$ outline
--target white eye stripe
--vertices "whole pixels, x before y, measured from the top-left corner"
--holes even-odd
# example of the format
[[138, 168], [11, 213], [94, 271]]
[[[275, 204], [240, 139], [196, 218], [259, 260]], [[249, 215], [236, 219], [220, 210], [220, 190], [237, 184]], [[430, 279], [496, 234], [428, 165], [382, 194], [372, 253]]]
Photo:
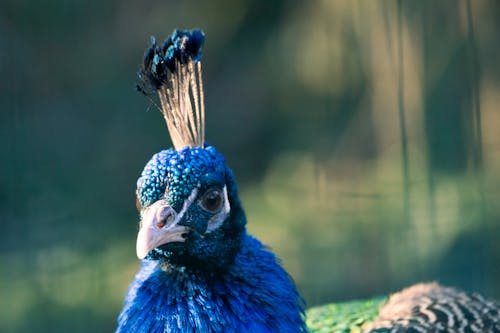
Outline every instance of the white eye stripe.
[[194, 188], [193, 190], [187, 199], [184, 201], [183, 206], [181, 210], [177, 216], [176, 223], [180, 221], [188, 209], [192, 204], [195, 200], [197, 196], [198, 192], [198, 188]]
[[229, 214], [230, 212], [230, 208], [226, 186], [224, 186], [223, 191], [223, 205], [224, 205], [220, 212], [215, 215], [208, 221], [208, 225], [206, 233], [209, 233], [215, 230], [220, 227]]
[[[228, 198], [227, 189], [225, 185], [222, 190], [223, 194], [223, 207], [220, 212], [215, 215], [209, 220], [206, 233], [210, 233], [220, 227], [229, 214], [230, 212], [230, 206]], [[174, 224], [179, 223], [191, 205], [196, 201], [198, 193], [198, 188], [194, 188], [188, 198], [184, 201], [183, 206], [180, 212], [176, 216]]]

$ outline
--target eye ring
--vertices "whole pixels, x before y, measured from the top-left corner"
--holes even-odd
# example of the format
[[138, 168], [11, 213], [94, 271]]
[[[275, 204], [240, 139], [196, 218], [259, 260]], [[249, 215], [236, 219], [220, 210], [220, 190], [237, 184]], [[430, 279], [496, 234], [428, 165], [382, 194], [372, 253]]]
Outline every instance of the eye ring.
[[201, 197], [200, 202], [200, 206], [205, 210], [211, 213], [216, 213], [220, 211], [223, 205], [224, 199], [222, 190], [221, 190], [217, 188], [214, 188], [210, 189]]

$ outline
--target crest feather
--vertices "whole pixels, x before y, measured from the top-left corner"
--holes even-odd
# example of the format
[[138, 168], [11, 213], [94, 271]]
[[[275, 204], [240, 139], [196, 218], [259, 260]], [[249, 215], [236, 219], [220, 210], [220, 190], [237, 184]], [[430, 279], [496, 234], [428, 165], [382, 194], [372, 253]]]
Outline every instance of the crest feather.
[[204, 129], [205, 117], [201, 62], [201, 50], [204, 40], [204, 33], [200, 30], [175, 30], [171, 36], [167, 38], [162, 47], [157, 46], [155, 37], [151, 37], [151, 47], [145, 52], [143, 65], [138, 74], [140, 81], [137, 87], [139, 91], [147, 95], [153, 92], [158, 92], [161, 108], [174, 148], [178, 151], [185, 147], [204, 147]]

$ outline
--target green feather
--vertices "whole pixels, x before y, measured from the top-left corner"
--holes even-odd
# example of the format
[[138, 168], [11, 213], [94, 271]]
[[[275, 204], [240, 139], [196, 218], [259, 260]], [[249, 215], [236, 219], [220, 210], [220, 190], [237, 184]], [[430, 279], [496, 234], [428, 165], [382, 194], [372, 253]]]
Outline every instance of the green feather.
[[358, 301], [353, 301], [341, 303], [334, 303], [308, 309], [306, 315], [306, 323], [311, 333], [355, 333], [362, 332], [362, 326], [373, 321], [378, 315], [379, 308], [387, 299], [385, 296], [368, 300]]

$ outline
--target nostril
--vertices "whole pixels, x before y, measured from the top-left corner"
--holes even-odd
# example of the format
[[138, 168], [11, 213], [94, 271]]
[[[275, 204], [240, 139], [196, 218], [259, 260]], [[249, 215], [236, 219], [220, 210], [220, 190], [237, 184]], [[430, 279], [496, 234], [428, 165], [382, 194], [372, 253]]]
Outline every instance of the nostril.
[[174, 211], [171, 207], [167, 206], [165, 207], [160, 207], [157, 212], [157, 220], [156, 227], [160, 229], [171, 223], [175, 218], [175, 213]]

